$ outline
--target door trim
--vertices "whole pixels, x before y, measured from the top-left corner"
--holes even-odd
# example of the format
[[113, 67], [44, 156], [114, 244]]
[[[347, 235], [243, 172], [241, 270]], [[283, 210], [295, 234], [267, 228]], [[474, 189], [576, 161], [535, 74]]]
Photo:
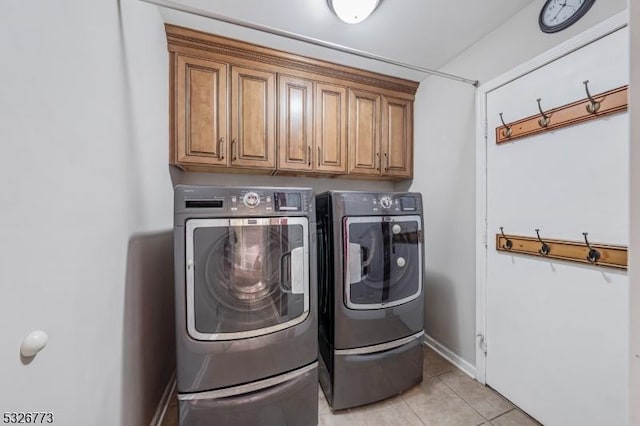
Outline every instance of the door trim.
[[[197, 340], [206, 341], [214, 341], [244, 339], [263, 335], [289, 328], [301, 323], [309, 316], [310, 300], [309, 271], [310, 273], [308, 218], [304, 217], [271, 217], [267, 218], [258, 218], [208, 219], [190, 219], [186, 221], [185, 232], [185, 264], [186, 286], [186, 314], [187, 329], [189, 336]], [[219, 333], [202, 333], [195, 328], [194, 294], [194, 248], [193, 236], [196, 229], [203, 227], [257, 226], [267, 226], [269, 225], [300, 225], [303, 229], [303, 268], [304, 308], [301, 315], [286, 322], [253, 330], [239, 332]]]
[[476, 379], [482, 383], [486, 383], [486, 348], [485, 344], [488, 340], [486, 322], [488, 240], [487, 217], [487, 148], [488, 136], [486, 103], [488, 94], [497, 89], [521, 77], [569, 54], [589, 44], [621, 29], [628, 25], [628, 11], [623, 11], [536, 57], [490, 81], [481, 85], [476, 91], [476, 148], [476, 325], [475, 336], [476, 358]]
[[416, 299], [422, 293], [423, 283], [423, 271], [422, 242], [418, 240], [418, 260], [419, 264], [418, 279], [418, 289], [416, 293], [407, 297], [389, 303], [369, 304], [359, 304], [351, 303], [350, 298], [351, 275], [349, 266], [350, 258], [348, 247], [349, 247], [349, 234], [348, 225], [352, 223], [356, 223], [407, 222], [416, 222], [418, 232], [422, 232], [422, 218], [418, 215], [408, 215], [404, 216], [376, 216], [354, 217], [345, 217], [343, 221], [343, 244], [345, 248], [344, 271], [343, 281], [344, 291], [344, 303], [349, 309], [358, 310], [367, 310], [388, 308], [406, 303]]

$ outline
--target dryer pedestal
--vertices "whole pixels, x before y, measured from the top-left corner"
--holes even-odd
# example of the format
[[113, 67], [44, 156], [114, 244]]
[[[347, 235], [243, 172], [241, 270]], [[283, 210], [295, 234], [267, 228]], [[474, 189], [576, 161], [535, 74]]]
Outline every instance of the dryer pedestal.
[[320, 383], [329, 404], [334, 410], [339, 410], [364, 405], [391, 397], [406, 391], [423, 380], [423, 356], [422, 339], [417, 338], [401, 346], [378, 352], [362, 354], [342, 354], [341, 351], [331, 350], [326, 354], [329, 359], [325, 360], [325, 351], [321, 351], [323, 356], [320, 357]]

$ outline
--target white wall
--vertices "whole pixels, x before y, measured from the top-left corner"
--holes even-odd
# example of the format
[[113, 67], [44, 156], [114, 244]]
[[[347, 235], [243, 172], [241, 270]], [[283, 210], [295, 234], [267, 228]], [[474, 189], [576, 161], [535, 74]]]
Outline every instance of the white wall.
[[640, 424], [640, 372], [640, 308], [640, 255], [640, 203], [640, 146], [638, 142], [640, 138], [640, 1], [630, 0], [630, 27], [631, 33], [630, 68], [630, 121], [631, 125], [630, 164], [631, 179], [630, 186], [630, 209], [631, 227], [629, 260], [630, 264], [630, 296], [629, 300], [630, 322], [630, 392], [629, 399], [630, 425], [636, 426]]
[[[307, 185], [317, 189], [393, 189], [393, 184], [344, 180], [201, 174], [187, 174], [168, 167], [168, 56], [163, 21], [156, 7], [133, 0], [69, 1], [35, 1], [0, 4], [0, 46], [4, 57], [0, 100], [2, 155], [0, 203], [0, 280], [2, 291], [0, 298], [0, 411], [53, 411], [57, 425], [147, 425], [175, 366], [173, 313], [172, 216], [172, 176], [176, 182], [259, 185]], [[19, 344], [29, 331], [40, 328], [49, 333], [49, 345], [30, 362], [19, 357]]]
[[[1, 3], [0, 8], [0, 47], [3, 53], [2, 80], [0, 87], [0, 139], [2, 143], [0, 248], [0, 337], [0, 411], [53, 411], [56, 425], [147, 425], [172, 371], [167, 368], [173, 361], [171, 236], [167, 232], [172, 226], [172, 188], [167, 164], [167, 54], [162, 22], [157, 10], [135, 1], [35, 1]], [[19, 357], [19, 344], [28, 332], [39, 327], [49, 334], [49, 344], [30, 362]]]
[[[421, 83], [416, 99], [415, 112], [415, 157], [418, 165], [410, 189], [422, 192], [425, 205], [426, 281], [425, 328], [427, 334], [469, 363], [475, 364], [475, 145], [475, 87], [434, 77], [429, 77]], [[442, 68], [443, 71], [478, 79], [482, 83], [526, 61], [626, 8], [626, 0], [597, 1], [585, 17], [567, 30], [551, 35], [542, 33], [538, 28], [538, 14], [545, 0], [538, 0], [521, 11]], [[403, 190], [408, 185], [402, 184], [395, 187]]]

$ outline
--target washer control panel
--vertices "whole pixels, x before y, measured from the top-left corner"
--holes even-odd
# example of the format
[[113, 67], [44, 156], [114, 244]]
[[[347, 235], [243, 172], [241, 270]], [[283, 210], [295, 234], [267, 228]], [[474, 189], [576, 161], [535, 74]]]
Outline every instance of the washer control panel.
[[190, 211], [209, 214], [213, 217], [242, 216], [249, 216], [272, 215], [276, 216], [299, 215], [308, 215], [313, 212], [314, 200], [312, 189], [301, 188], [247, 187], [212, 187], [193, 185], [177, 185], [176, 190], [176, 201], [181, 204], [180, 208]]
[[233, 193], [228, 197], [230, 206], [229, 208], [231, 212], [257, 213], [258, 212], [268, 213], [283, 212], [292, 213], [309, 211], [309, 198], [307, 194], [303, 192], [289, 191], [269, 191], [256, 189], [242, 191], [238, 193]]

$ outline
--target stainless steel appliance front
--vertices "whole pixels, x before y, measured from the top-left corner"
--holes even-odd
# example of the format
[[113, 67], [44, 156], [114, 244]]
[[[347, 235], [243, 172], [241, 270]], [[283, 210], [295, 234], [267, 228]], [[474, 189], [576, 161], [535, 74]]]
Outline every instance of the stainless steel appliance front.
[[417, 193], [376, 193], [353, 191], [331, 191], [316, 196], [318, 235], [319, 293], [320, 297], [319, 346], [321, 355], [319, 377], [322, 388], [331, 407], [338, 410], [367, 404], [399, 394], [422, 380], [423, 353], [422, 344], [424, 314], [423, 271], [424, 264], [422, 205], [421, 195]]
[[181, 426], [226, 425], [305, 426], [316, 424], [318, 397], [317, 278], [315, 236], [315, 206], [313, 190], [305, 188], [245, 187], [176, 185], [174, 196], [175, 306], [176, 334], [176, 374]]

